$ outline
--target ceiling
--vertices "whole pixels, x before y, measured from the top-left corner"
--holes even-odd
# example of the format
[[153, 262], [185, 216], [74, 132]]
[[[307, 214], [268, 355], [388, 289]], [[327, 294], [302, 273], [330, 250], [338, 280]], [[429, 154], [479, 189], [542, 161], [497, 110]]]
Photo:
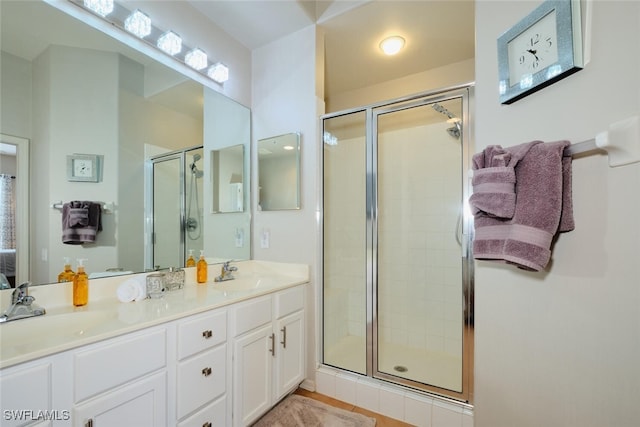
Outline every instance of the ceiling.
[[[248, 48], [253, 50], [315, 23], [325, 31], [325, 95], [353, 90], [461, 61], [474, 58], [475, 9], [473, 0], [315, 0], [184, 0]], [[378, 48], [379, 42], [385, 37], [394, 34], [400, 35], [406, 39], [405, 50], [393, 57], [384, 56]]]

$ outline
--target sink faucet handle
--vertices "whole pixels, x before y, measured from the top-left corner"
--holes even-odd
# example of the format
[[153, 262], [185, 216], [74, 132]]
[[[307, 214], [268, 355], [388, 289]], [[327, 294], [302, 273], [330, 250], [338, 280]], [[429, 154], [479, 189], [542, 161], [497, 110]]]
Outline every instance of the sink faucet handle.
[[[19, 304], [23, 302], [27, 296], [28, 291], [28, 287], [32, 284], [28, 281], [23, 283], [16, 287], [12, 294], [12, 304]], [[32, 302], [34, 298], [32, 298], [30, 302]]]

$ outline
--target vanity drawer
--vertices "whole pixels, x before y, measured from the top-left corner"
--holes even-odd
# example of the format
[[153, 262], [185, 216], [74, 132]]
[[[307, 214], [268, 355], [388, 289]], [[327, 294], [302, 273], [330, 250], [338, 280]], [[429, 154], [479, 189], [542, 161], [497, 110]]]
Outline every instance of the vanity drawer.
[[203, 405], [225, 393], [226, 389], [226, 345], [223, 345], [195, 356], [179, 364], [177, 378], [177, 412], [178, 418], [181, 418]]
[[236, 327], [233, 336], [238, 336], [246, 332], [256, 328], [272, 321], [272, 302], [271, 295], [257, 298], [241, 303], [237, 304], [233, 311], [233, 321], [232, 325]]
[[74, 401], [78, 402], [112, 388], [126, 383], [134, 379], [162, 368], [166, 365], [166, 332], [164, 328], [131, 334], [117, 338], [92, 346], [87, 350], [77, 352], [74, 359], [74, 384], [75, 396]]
[[279, 319], [287, 315], [303, 309], [304, 305], [304, 286], [298, 286], [280, 292], [275, 295], [275, 304], [276, 318]]
[[208, 406], [186, 419], [176, 426], [180, 427], [225, 427], [229, 424], [226, 423], [226, 397], [223, 397]]
[[227, 315], [226, 309], [221, 311], [209, 312], [202, 315], [197, 315], [183, 321], [178, 324], [178, 355], [179, 361], [183, 359], [204, 350], [215, 346], [226, 341]]

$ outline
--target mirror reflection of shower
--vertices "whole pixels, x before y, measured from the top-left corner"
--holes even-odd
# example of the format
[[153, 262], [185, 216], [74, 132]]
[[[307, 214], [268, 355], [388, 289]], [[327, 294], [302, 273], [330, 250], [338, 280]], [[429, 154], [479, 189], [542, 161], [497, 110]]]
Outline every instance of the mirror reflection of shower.
[[202, 156], [198, 153], [194, 153], [189, 168], [189, 172], [190, 176], [189, 181], [189, 185], [187, 191], [188, 198], [187, 205], [187, 211], [185, 225], [188, 237], [192, 240], [200, 239], [202, 231], [200, 216], [201, 217], [200, 201], [198, 187], [198, 180], [203, 177], [204, 173], [201, 169], [198, 168], [197, 162], [201, 160]]
[[432, 108], [436, 111], [447, 116], [447, 123], [451, 123], [454, 125], [446, 129], [447, 133], [454, 138], [460, 139], [461, 131], [461, 119], [451, 112], [446, 108], [437, 103], [433, 103], [435, 104], [431, 104]]

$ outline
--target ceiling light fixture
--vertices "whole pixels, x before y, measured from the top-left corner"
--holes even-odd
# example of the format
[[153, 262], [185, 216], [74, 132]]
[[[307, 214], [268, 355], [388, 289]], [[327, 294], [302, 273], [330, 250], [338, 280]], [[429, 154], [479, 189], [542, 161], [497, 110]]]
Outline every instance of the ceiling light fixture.
[[229, 69], [225, 65], [219, 62], [209, 68], [207, 73], [209, 77], [218, 83], [223, 83], [229, 79]]
[[405, 38], [398, 36], [392, 36], [386, 38], [380, 42], [379, 46], [384, 53], [389, 56], [397, 54], [405, 45]]
[[125, 29], [140, 38], [143, 38], [147, 36], [151, 33], [151, 19], [144, 13], [139, 10], [136, 10], [130, 15], [125, 19], [124, 25]]
[[112, 12], [114, 8], [114, 0], [84, 0], [84, 6], [89, 9], [103, 17], [104, 17]]

